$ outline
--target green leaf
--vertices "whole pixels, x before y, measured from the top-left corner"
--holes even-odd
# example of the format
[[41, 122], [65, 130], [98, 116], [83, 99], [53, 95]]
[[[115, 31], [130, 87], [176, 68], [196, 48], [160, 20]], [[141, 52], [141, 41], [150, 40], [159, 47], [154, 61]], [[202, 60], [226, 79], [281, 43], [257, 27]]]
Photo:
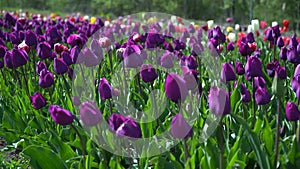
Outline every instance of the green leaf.
[[263, 129], [262, 139], [264, 142], [267, 150], [269, 154], [272, 154], [273, 153], [274, 139], [274, 135], [270, 126], [267, 119], [265, 117], [265, 125]]
[[251, 146], [254, 152], [258, 163], [260, 167], [261, 168], [266, 169], [270, 169], [270, 164], [268, 158], [264, 152], [263, 154], [263, 151], [261, 147], [261, 143], [259, 140], [258, 136], [252, 131], [247, 123], [244, 119], [237, 115], [233, 114], [230, 115], [236, 120], [236, 121], [242, 125], [245, 130], [246, 130], [248, 139]]
[[65, 169], [67, 168], [65, 163], [59, 158], [58, 154], [54, 153], [51, 149], [45, 147], [33, 145], [31, 145], [24, 149], [23, 152], [26, 155], [30, 157], [30, 164], [32, 168], [52, 169]]

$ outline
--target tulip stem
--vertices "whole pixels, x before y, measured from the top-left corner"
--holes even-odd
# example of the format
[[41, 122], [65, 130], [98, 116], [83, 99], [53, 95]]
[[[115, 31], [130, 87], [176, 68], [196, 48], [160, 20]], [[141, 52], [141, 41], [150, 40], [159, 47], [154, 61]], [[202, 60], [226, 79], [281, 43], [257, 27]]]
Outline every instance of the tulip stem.
[[48, 87], [48, 92], [50, 97], [50, 101], [52, 105], [53, 104], [52, 95], [50, 88], [51, 87]]
[[276, 132], [275, 147], [275, 153], [274, 164], [274, 168], [277, 168], [278, 155], [279, 143], [280, 127], [280, 104], [281, 106], [280, 102], [281, 104], [279, 97], [277, 100], [277, 115], [276, 128]]
[[7, 83], [6, 77], [2, 69], [0, 69], [1, 71], [1, 73], [5, 82], [5, 85], [9, 85]]
[[142, 98], [142, 91], [141, 87], [140, 78], [139, 70], [137, 68], [136, 71], [138, 86], [140, 95]]
[[124, 59], [122, 63], [123, 64], [123, 68], [124, 82], [124, 86], [125, 98], [127, 98], [127, 86], [126, 73], [125, 68], [126, 70]]
[[223, 126], [222, 119], [223, 119], [222, 116], [219, 122], [219, 127], [220, 125], [219, 130], [219, 138], [220, 154], [220, 160], [219, 158], [220, 162], [220, 169], [223, 169], [223, 157], [224, 147], [223, 143], [224, 145], [223, 140]]
[[25, 83], [27, 91], [27, 94], [30, 95], [28, 84], [27, 76], [26, 75], [23, 67], [21, 67], [22, 74], [24, 78]]
[[274, 44], [273, 49], [274, 47], [273, 56], [273, 61], [275, 61], [276, 48], [276, 44], [277, 38], [274, 39]]
[[69, 89], [70, 90], [69, 84], [68, 84], [66, 79], [65, 78], [63, 74], [62, 77], [65, 84], [68, 96], [71, 101], [72, 99], [70, 93]]
[[110, 69], [112, 74], [113, 72], [113, 67], [112, 56], [111, 52], [108, 52], [110, 64]]
[[111, 99], [108, 99], [110, 110], [110, 116], [113, 114], [112, 105]]
[[21, 89], [22, 87], [21, 81], [17, 73], [15, 68], [13, 68], [14, 73], [17, 80], [20, 86]]
[[190, 155], [188, 149], [187, 143], [187, 139], [184, 139], [183, 144], [184, 151], [185, 155], [185, 162], [187, 163], [188, 161], [189, 168], [192, 169], [192, 167], [190, 161], [187, 160], [190, 159]]
[[86, 156], [85, 149], [83, 139], [80, 133], [76, 127], [72, 124], [71, 125], [71, 126], [74, 130], [78, 136], [80, 140], [82, 151], [83, 161], [83, 165], [84, 169], [86, 168], [85, 163], [86, 159], [85, 161], [85, 154]]
[[252, 76], [252, 90], [253, 94], [252, 92], [253, 98], [253, 127], [255, 125], [256, 119], [256, 112], [255, 107], [256, 109], [255, 102], [255, 86], [254, 79]]

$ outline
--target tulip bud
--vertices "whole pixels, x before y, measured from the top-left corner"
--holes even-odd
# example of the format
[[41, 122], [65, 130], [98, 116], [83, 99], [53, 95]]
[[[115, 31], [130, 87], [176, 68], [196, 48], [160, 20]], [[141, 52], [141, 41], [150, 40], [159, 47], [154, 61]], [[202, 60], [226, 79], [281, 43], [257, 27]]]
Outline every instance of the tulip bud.
[[178, 103], [178, 101], [184, 101], [187, 95], [188, 95], [188, 91], [184, 79], [180, 77], [180, 76], [175, 73], [169, 73], [167, 76], [164, 89], [165, 87], [166, 96], [171, 100], [176, 103]]
[[235, 72], [233, 67], [230, 63], [226, 62], [228, 63], [224, 63], [222, 68], [221, 77], [222, 81], [227, 82], [236, 80], [236, 77]]
[[33, 105], [34, 109], [38, 110], [39, 109], [45, 106], [46, 105], [46, 101], [44, 97], [43, 97], [41, 93], [37, 92], [36, 94], [35, 92], [33, 96], [30, 96], [31, 104]]
[[262, 76], [263, 75], [262, 68], [262, 64], [258, 57], [254, 56], [250, 56], [252, 57], [249, 57], [246, 64], [245, 69], [246, 74], [251, 78], [254, 77]]
[[111, 86], [105, 78], [101, 78], [100, 81], [99, 85], [98, 90], [100, 94], [101, 99], [104, 100], [112, 98], [112, 88]]
[[192, 136], [192, 127], [187, 123], [182, 115], [183, 114], [177, 114], [173, 117], [170, 128], [170, 132], [173, 138], [180, 139], [187, 139], [187, 138]]
[[46, 42], [43, 42], [39, 43], [37, 47], [37, 51], [39, 58], [44, 59], [52, 57], [52, 53], [51, 46]]
[[64, 62], [62, 58], [54, 58], [54, 71], [58, 74], [63, 74], [67, 72], [68, 71], [68, 67], [66, 63]]
[[36, 46], [37, 44], [37, 36], [33, 31], [29, 30], [27, 30], [25, 34], [25, 43], [29, 46]]
[[55, 123], [57, 123], [63, 126], [66, 125], [73, 123], [74, 119], [74, 115], [69, 112], [69, 111], [62, 108], [57, 105], [51, 105], [48, 110], [49, 110], [51, 116]]
[[36, 65], [36, 73], [39, 74], [40, 74], [40, 73], [43, 69], [47, 69], [47, 67], [45, 63], [41, 61], [39, 61]]
[[47, 88], [53, 85], [54, 83], [54, 78], [53, 74], [49, 71], [45, 69], [44, 69], [40, 72], [39, 81], [39, 85], [43, 88]]
[[288, 121], [298, 121], [300, 118], [300, 112], [297, 105], [295, 103], [291, 102], [287, 102], [286, 105], [286, 117]]
[[208, 99], [209, 107], [210, 111], [216, 115], [222, 115], [222, 116], [230, 113], [230, 107], [229, 96], [227, 92], [224, 89], [216, 87], [217, 86], [211, 86], [209, 93]]
[[153, 82], [158, 76], [154, 68], [149, 64], [143, 64], [141, 67], [140, 75], [142, 80], [145, 82]]
[[264, 105], [270, 102], [271, 97], [270, 96], [266, 88], [258, 87], [256, 91], [255, 92], [255, 100], [258, 105]]
[[87, 102], [83, 102], [80, 108], [80, 118], [84, 125], [89, 126], [94, 126], [100, 123], [102, 119], [102, 115], [100, 111], [94, 102], [90, 102], [86, 101]]
[[245, 70], [242, 63], [240, 62], [236, 62], [235, 69], [235, 70], [238, 75], [241, 75], [245, 74]]
[[233, 51], [235, 47], [234, 48], [234, 43], [233, 42], [229, 42], [227, 45], [226, 49], [228, 50], [226, 51]]

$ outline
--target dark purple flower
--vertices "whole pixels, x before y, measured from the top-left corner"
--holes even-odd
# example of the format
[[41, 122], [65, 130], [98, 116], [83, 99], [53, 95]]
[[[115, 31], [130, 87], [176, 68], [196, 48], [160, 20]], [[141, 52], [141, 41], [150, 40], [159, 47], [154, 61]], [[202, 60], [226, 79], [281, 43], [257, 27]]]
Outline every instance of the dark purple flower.
[[224, 62], [222, 68], [221, 77], [222, 81], [226, 82], [231, 81], [237, 80], [236, 79], [235, 71], [232, 65], [228, 62], [225, 63]]
[[245, 74], [245, 70], [242, 63], [240, 62], [236, 62], [235, 66], [235, 70], [238, 75], [241, 75]]
[[63, 60], [67, 65], [68, 66], [72, 64], [73, 64], [73, 62], [69, 51], [63, 51], [61, 54], [61, 58], [62, 56]]
[[74, 115], [69, 111], [62, 108], [57, 105], [52, 105], [50, 106], [49, 107], [49, 111], [51, 116], [55, 123], [62, 125], [62, 126], [72, 124], [74, 120]]
[[13, 44], [17, 44], [17, 45], [21, 43], [21, 40], [19, 36], [18, 32], [15, 31], [15, 32], [10, 33], [9, 36], [10, 42]]
[[51, 43], [52, 44], [54, 44], [62, 41], [62, 33], [56, 28], [58, 27], [53, 26], [52, 27], [48, 27], [48, 29], [46, 31], [46, 35], [47, 41]]
[[192, 136], [192, 128], [186, 121], [182, 115], [183, 114], [177, 114], [173, 117], [170, 128], [170, 132], [173, 138], [180, 139], [187, 139], [187, 138]]
[[288, 61], [295, 64], [299, 64], [300, 62], [300, 56], [296, 49], [296, 47], [292, 47], [288, 49], [287, 52], [287, 61]]
[[0, 44], [0, 58], [3, 58], [7, 50], [8, 49], [4, 46], [1, 46]]
[[262, 64], [258, 57], [254, 56], [250, 56], [252, 57], [249, 57], [246, 64], [245, 69], [246, 74], [251, 78], [261, 76], [263, 75], [262, 68]]
[[296, 96], [298, 99], [299, 101], [300, 99], [300, 75], [297, 75], [293, 77], [291, 84], [293, 90], [296, 94]]
[[72, 58], [72, 62], [75, 64], [79, 64], [83, 62], [83, 59], [79, 60], [81, 59], [78, 60], [78, 59], [80, 52], [80, 48], [78, 46], [74, 46], [76, 47], [71, 48], [70, 53], [70, 57]]
[[282, 38], [283, 37], [279, 37], [277, 40], [276, 45], [280, 48], [284, 46], [284, 42]]
[[255, 90], [260, 87], [262, 88], [266, 88], [266, 83], [263, 77], [254, 77], [254, 86]]
[[37, 44], [37, 36], [33, 31], [29, 30], [28, 29], [25, 33], [25, 43], [29, 46], [36, 46]]
[[79, 46], [79, 47], [83, 45], [83, 40], [81, 36], [77, 34], [73, 34], [71, 35], [67, 38], [67, 42], [71, 47], [78, 46]]
[[240, 90], [241, 88], [242, 100], [242, 101], [246, 103], [251, 101], [251, 96], [249, 91], [243, 83], [241, 83]]
[[37, 47], [37, 51], [39, 58], [44, 59], [46, 59], [52, 57], [52, 53], [51, 46], [46, 42], [42, 42], [40, 43], [39, 43]]
[[101, 78], [100, 81], [99, 85], [98, 90], [100, 94], [101, 99], [104, 100], [112, 98], [112, 90], [113, 90], [111, 86], [105, 78]]
[[287, 60], [287, 48], [285, 46], [281, 48], [279, 56], [282, 60]]
[[127, 46], [124, 51], [123, 54], [123, 56], [126, 67], [131, 68], [136, 68], [142, 65], [144, 60], [143, 55], [142, 57], [142, 52], [138, 45], [127, 45]]
[[239, 49], [239, 53], [243, 56], [249, 56], [251, 54], [251, 50], [248, 44], [246, 43], [241, 42]]
[[271, 28], [267, 28], [269, 29], [266, 31], [266, 39], [271, 42], [275, 41], [274, 40], [273, 35], [273, 30]]
[[198, 80], [198, 76], [197, 78], [198, 74], [197, 71], [193, 69], [190, 69], [186, 66], [182, 66], [183, 78], [185, 81], [186, 86], [188, 90], [192, 90], [196, 88], [198, 84], [197, 85]]
[[297, 38], [295, 34], [290, 38], [289, 48], [293, 48], [292, 47], [296, 48], [298, 44]]
[[62, 58], [54, 58], [54, 71], [58, 74], [63, 74], [67, 72], [68, 71], [68, 67], [66, 63], [64, 62]]
[[16, 68], [22, 66], [26, 64], [28, 59], [29, 59], [26, 51], [25, 50], [21, 50], [17, 49], [14, 48], [12, 51], [12, 63], [15, 69]]
[[226, 51], [233, 51], [235, 47], [233, 42], [229, 42], [227, 45], [226, 49], [228, 50]]
[[83, 102], [80, 108], [80, 118], [84, 125], [89, 126], [94, 126], [98, 124], [102, 121], [102, 114], [99, 109], [93, 101], [92, 102], [86, 101], [87, 102]]
[[126, 117], [125, 117], [120, 114], [113, 113], [109, 119], [108, 120], [109, 126], [112, 131], [115, 131], [127, 120]]
[[158, 76], [154, 68], [149, 64], [143, 64], [141, 67], [140, 75], [142, 80], [145, 82], [153, 82]]
[[167, 68], [168, 68], [168, 69], [173, 67], [174, 66], [173, 59], [174, 61], [174, 56], [171, 52], [167, 51], [166, 51], [160, 59], [160, 63], [162, 67]]
[[279, 25], [274, 26], [272, 28], [273, 32], [273, 36], [275, 40], [276, 39], [281, 36], [280, 29], [279, 30]]
[[227, 92], [222, 88], [219, 88], [215, 86], [211, 86], [209, 93], [208, 99], [209, 107], [210, 111], [216, 115], [225, 115], [230, 113], [230, 109], [229, 96]]
[[47, 67], [45, 63], [41, 61], [39, 61], [38, 63], [37, 61], [36, 68], [36, 73], [39, 74], [40, 74], [41, 71], [45, 69], [47, 69]]
[[49, 71], [45, 69], [44, 69], [40, 72], [39, 79], [39, 85], [43, 88], [47, 88], [53, 85], [54, 83], [54, 78], [53, 74]]
[[81, 102], [78, 96], [73, 96], [72, 101], [75, 106], [79, 106], [81, 103]]
[[178, 103], [178, 101], [184, 101], [188, 93], [187, 87], [183, 78], [182, 78], [178, 75], [177, 74], [172, 72], [168, 74], [165, 83], [165, 87], [166, 96], [171, 100], [174, 102]]
[[287, 78], [287, 75], [285, 67], [281, 66], [278, 66], [275, 70], [279, 78], [282, 80]]
[[189, 24], [188, 27], [188, 32], [191, 33], [195, 33], [195, 28], [193, 24]]
[[4, 66], [4, 62], [0, 61], [0, 68], [1, 70]]
[[291, 102], [287, 102], [286, 105], [286, 117], [288, 121], [298, 121], [300, 118], [300, 112], [297, 105], [295, 103]]
[[100, 59], [101, 59], [103, 58], [99, 58], [90, 50], [92, 49], [86, 48], [80, 53], [82, 54], [78, 57], [77, 62], [80, 63], [81, 63], [80, 59], [81, 61], [83, 58], [85, 66], [90, 67], [92, 67], [98, 65], [100, 63]]
[[174, 49], [179, 51], [179, 50], [183, 49], [187, 48], [186, 47], [185, 43], [177, 39], [176, 39], [172, 42], [174, 42]]
[[34, 109], [38, 110], [39, 109], [45, 106], [46, 105], [46, 101], [44, 97], [43, 97], [41, 93], [37, 92], [36, 94], [35, 92], [33, 96], [30, 96], [31, 104], [33, 105]]
[[252, 43], [255, 42], [254, 34], [251, 32], [247, 34], [246, 38], [248, 43]]
[[271, 98], [271, 97], [268, 92], [266, 88], [258, 87], [255, 92], [255, 100], [258, 105], [264, 105], [269, 103]]
[[4, 56], [4, 62], [7, 68], [11, 68], [10, 69], [14, 68], [12, 60], [12, 55], [11, 51], [6, 51], [5, 55]]

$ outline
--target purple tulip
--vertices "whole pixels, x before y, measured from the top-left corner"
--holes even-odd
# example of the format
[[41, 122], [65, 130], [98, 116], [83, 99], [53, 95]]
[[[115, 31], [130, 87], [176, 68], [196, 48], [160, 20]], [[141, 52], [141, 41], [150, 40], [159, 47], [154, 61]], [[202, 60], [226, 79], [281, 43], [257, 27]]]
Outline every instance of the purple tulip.
[[104, 100], [112, 98], [112, 90], [113, 90], [111, 86], [105, 78], [101, 78], [100, 81], [99, 85], [98, 90], [100, 94], [101, 99]]
[[189, 24], [188, 27], [188, 32], [191, 33], [195, 33], [195, 28], [193, 24]]
[[287, 102], [286, 105], [286, 117], [288, 121], [298, 121], [300, 118], [300, 112], [297, 105], [295, 103], [291, 102]]
[[143, 64], [141, 67], [140, 75], [142, 80], [145, 82], [153, 82], [158, 76], [154, 68], [149, 64]]
[[201, 54], [203, 50], [203, 46], [199, 44], [197, 44], [196, 42], [192, 44], [192, 48], [191, 53], [192, 55], [197, 56], [201, 55]]
[[169, 22], [168, 25], [168, 31], [172, 33], [175, 33], [176, 31], [175, 27], [172, 22]]
[[293, 77], [291, 84], [293, 90], [296, 94], [296, 96], [298, 99], [299, 101], [300, 99], [300, 75], [295, 75], [297, 76]]
[[10, 69], [14, 68], [12, 60], [12, 55], [11, 51], [6, 51], [5, 55], [4, 56], [4, 62], [7, 68], [11, 68]]
[[187, 139], [188, 137], [192, 137], [192, 128], [186, 121], [182, 115], [183, 114], [177, 114], [173, 117], [170, 128], [170, 132], [173, 138], [180, 139]]
[[290, 39], [289, 48], [293, 48], [291, 47], [297, 48], [298, 43], [296, 35], [294, 34]]
[[4, 46], [1, 46], [0, 44], [0, 58], [3, 58], [7, 50], [8, 49]]
[[37, 36], [33, 31], [29, 30], [27, 30], [25, 34], [25, 43], [29, 46], [36, 46], [37, 44]]
[[251, 50], [248, 44], [246, 43], [241, 42], [239, 49], [239, 53], [243, 56], [249, 56], [251, 54]]
[[300, 65], [299, 63], [295, 69], [294, 74], [293, 78], [294, 77], [298, 75], [300, 75]]
[[266, 83], [263, 77], [254, 77], [254, 86], [255, 90], [260, 87], [263, 88], [267, 87], [266, 86]]
[[123, 53], [123, 56], [126, 67], [131, 68], [136, 68], [142, 65], [144, 60], [143, 55], [142, 57], [142, 52], [138, 45], [128, 45], [125, 49]]
[[72, 101], [75, 106], [77, 106], [81, 105], [81, 102], [78, 96], [73, 96]]
[[52, 44], [58, 43], [62, 41], [62, 33], [56, 28], [58, 27], [53, 26], [52, 27], [48, 27], [48, 29], [46, 31], [46, 35], [47, 41], [48, 41]]
[[280, 66], [278, 61], [276, 61], [268, 63], [266, 67], [268, 75], [271, 77], [274, 77], [275, 73], [275, 69], [279, 66]]
[[12, 52], [12, 61], [14, 68], [15, 68], [25, 65], [27, 63], [28, 57], [27, 52], [25, 50], [13, 49]]
[[188, 95], [188, 91], [187, 88], [186, 83], [183, 78], [182, 78], [178, 75], [177, 74], [172, 72], [168, 74], [166, 80], [165, 85], [164, 89], [165, 87], [166, 96], [171, 100], [176, 103], [178, 103], [178, 101], [184, 101], [187, 95]]
[[44, 97], [43, 97], [41, 93], [37, 92], [36, 94], [35, 92], [33, 96], [30, 96], [31, 104], [33, 105], [34, 109], [38, 110], [39, 109], [45, 106], [46, 105], [46, 101]]
[[83, 59], [79, 59], [78, 61], [78, 57], [80, 56], [80, 48], [78, 46], [74, 46], [76, 47], [71, 48], [70, 53], [70, 57], [72, 58], [72, 62], [75, 64], [79, 64], [83, 62]]
[[57, 105], [51, 105], [48, 110], [49, 110], [51, 116], [55, 123], [62, 125], [62, 126], [72, 124], [74, 120], [74, 115], [69, 111], [62, 108]]
[[271, 42], [275, 41], [274, 40], [273, 35], [273, 30], [271, 28], [268, 28], [267, 32], [266, 30], [266, 39], [270, 41]]
[[249, 91], [243, 83], [241, 83], [240, 90], [241, 88], [242, 100], [242, 101], [246, 103], [251, 101], [251, 96]]
[[80, 108], [80, 118], [84, 125], [89, 126], [94, 126], [98, 124], [102, 121], [102, 114], [99, 109], [96, 105], [95, 102], [91, 102], [85, 101], [87, 102], [83, 102]]
[[266, 88], [258, 87], [255, 92], [255, 100], [258, 105], [264, 105], [269, 103], [271, 98], [271, 97], [268, 92]]
[[287, 52], [287, 61], [288, 61], [295, 64], [299, 64], [300, 62], [300, 56], [297, 51], [295, 47], [292, 47], [288, 49]]
[[246, 74], [251, 78], [261, 76], [263, 75], [262, 68], [262, 64], [258, 57], [254, 56], [250, 56], [252, 57], [249, 57], [246, 64], [245, 69]]
[[287, 60], [287, 48], [284, 46], [283, 46], [280, 51], [279, 57], [283, 60]]
[[183, 74], [183, 78], [185, 81], [186, 86], [188, 90], [192, 90], [196, 88], [198, 84], [197, 85], [198, 79], [197, 75], [198, 77], [198, 75], [197, 71], [193, 69], [189, 69], [187, 66], [183, 66], [182, 69]]
[[142, 136], [141, 130], [138, 124], [130, 117], [129, 116], [125, 117], [120, 114], [116, 114], [114, 113], [108, 120], [110, 128], [112, 131], [116, 132], [117, 136], [121, 137], [128, 136], [126, 137], [137, 138], [141, 138]]
[[248, 43], [252, 43], [255, 42], [254, 34], [251, 32], [247, 34], [246, 38]]
[[177, 39], [176, 39], [173, 41], [174, 45], [174, 49], [179, 51], [179, 50], [183, 49], [187, 48], [186, 47], [185, 43]]
[[166, 51], [160, 59], [160, 63], [162, 67], [169, 69], [173, 67], [174, 66], [173, 59], [174, 61], [174, 57], [173, 53], [172, 53], [168, 51]]
[[227, 92], [222, 88], [219, 88], [215, 86], [211, 86], [209, 93], [208, 99], [209, 107], [210, 111], [216, 115], [225, 115], [230, 113], [230, 107], [229, 96]]
[[277, 40], [276, 45], [280, 48], [284, 46], [284, 42], [282, 38], [283, 37], [279, 37]]
[[103, 60], [103, 53], [102, 48], [98, 40], [94, 39], [91, 41], [90, 47], [91, 51], [99, 58], [101, 59], [99, 60]]
[[235, 66], [235, 70], [238, 75], [241, 75], [245, 74], [245, 70], [242, 63], [240, 62], [236, 62]]
[[233, 51], [235, 47], [233, 42], [229, 42], [227, 45], [226, 49], [228, 50], [226, 51]]
[[279, 25], [274, 26], [272, 28], [273, 32], [273, 36], [275, 40], [276, 39], [281, 36], [280, 29], [279, 30]]
[[36, 65], [36, 73], [39, 74], [40, 74], [41, 71], [45, 69], [47, 69], [47, 67], [45, 63], [41, 61], [39, 61]]
[[83, 40], [81, 36], [77, 34], [73, 34], [71, 35], [67, 38], [67, 42], [71, 47], [78, 46], [79, 46], [79, 47], [83, 45]]
[[44, 69], [40, 72], [39, 79], [39, 85], [43, 88], [47, 88], [53, 85], [54, 83], [54, 78], [53, 74], [49, 71], [45, 69]]
[[285, 67], [281, 66], [278, 66], [275, 70], [279, 78], [282, 80], [287, 78], [287, 75]]
[[232, 65], [228, 62], [224, 63], [223, 64], [222, 70], [221, 74], [221, 77], [222, 81], [227, 82], [236, 80], [235, 70], [234, 69]]
[[46, 42], [43, 42], [39, 43], [37, 47], [37, 51], [39, 58], [44, 59], [52, 57], [52, 53], [51, 46]]
[[63, 74], [67, 72], [68, 71], [68, 67], [67, 65], [63, 60], [63, 58], [54, 58], [54, 71], [58, 74]]

